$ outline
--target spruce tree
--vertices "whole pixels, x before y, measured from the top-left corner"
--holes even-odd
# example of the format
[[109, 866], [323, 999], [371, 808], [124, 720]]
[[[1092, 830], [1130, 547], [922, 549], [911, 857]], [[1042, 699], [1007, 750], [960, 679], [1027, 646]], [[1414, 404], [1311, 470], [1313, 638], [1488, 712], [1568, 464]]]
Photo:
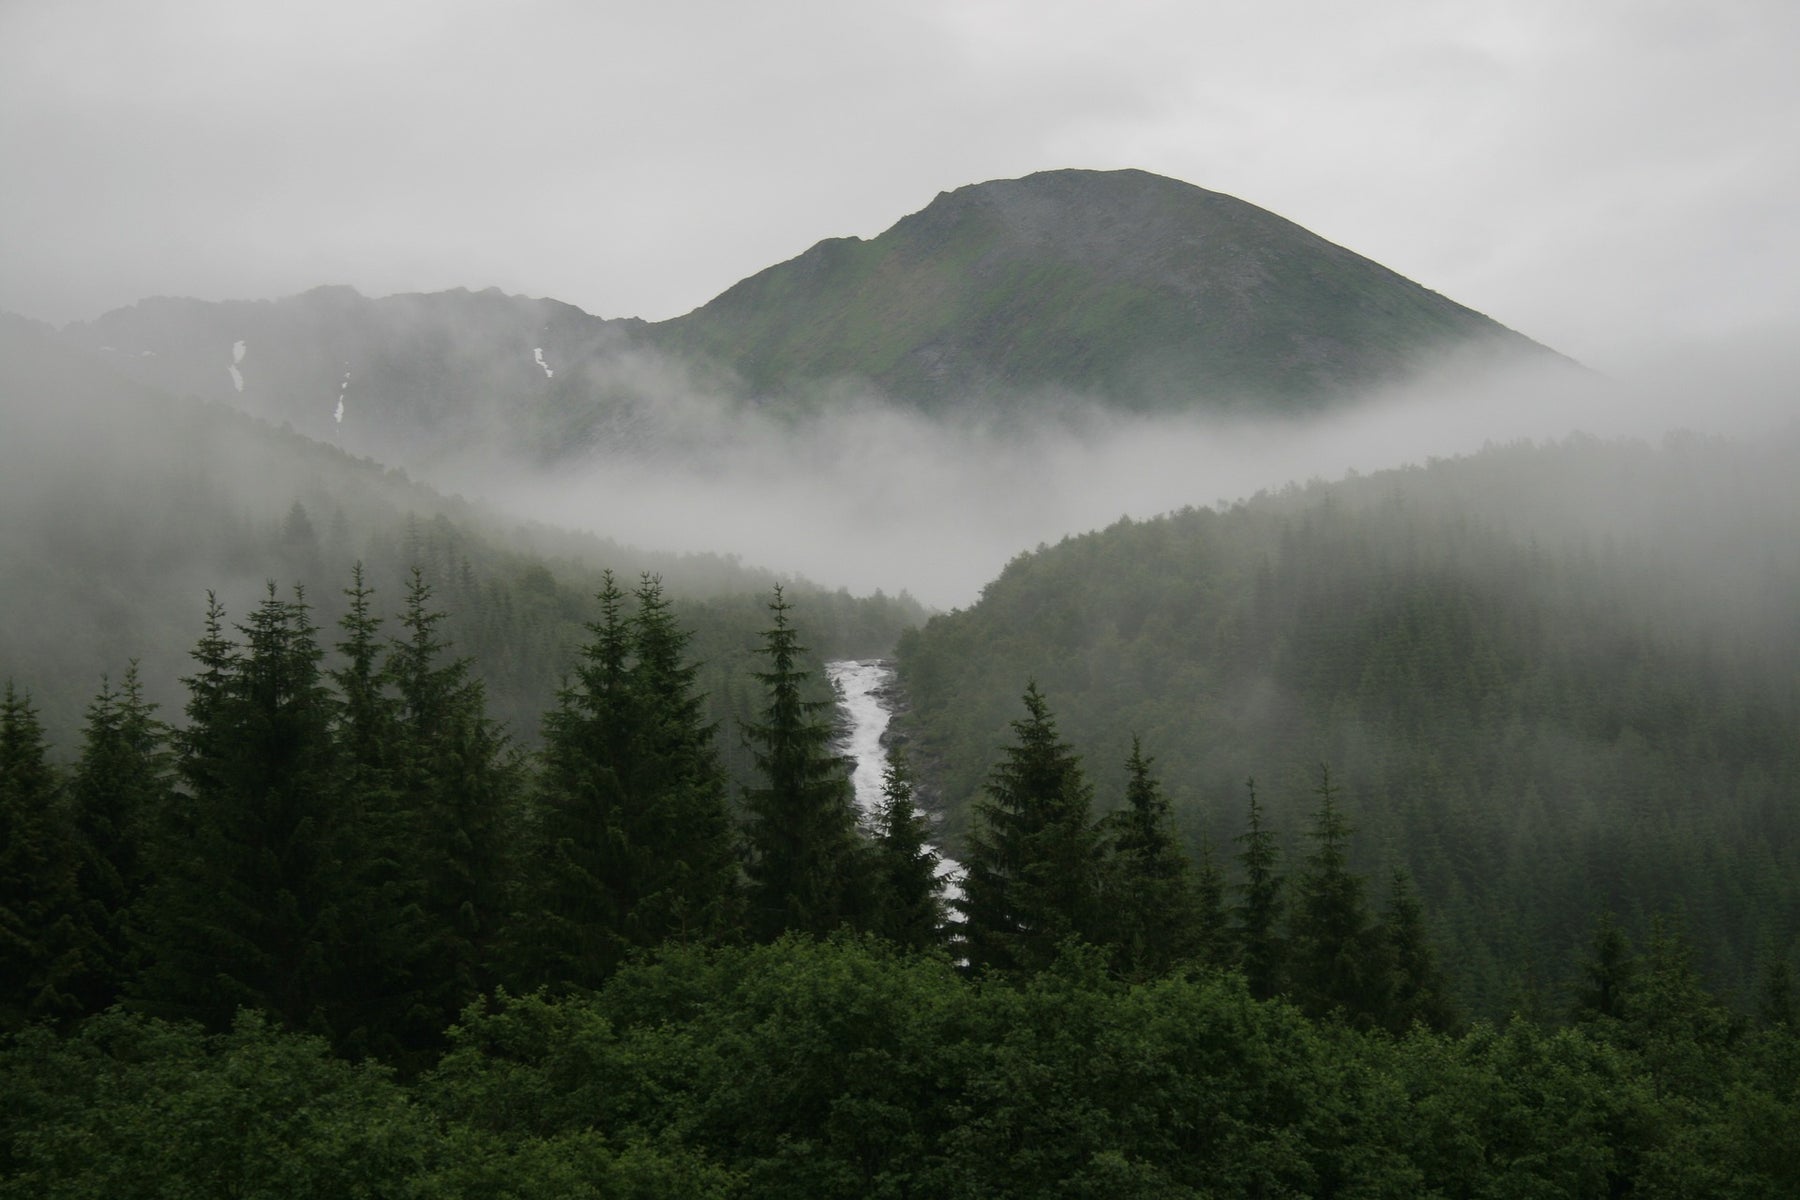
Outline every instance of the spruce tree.
[[1284, 881], [1279, 873], [1281, 852], [1274, 832], [1265, 826], [1254, 779], [1247, 779], [1248, 801], [1247, 830], [1236, 839], [1242, 847], [1237, 857], [1244, 877], [1238, 887], [1238, 903], [1232, 908], [1235, 960], [1253, 996], [1267, 1001], [1282, 992], [1285, 985], [1287, 948], [1281, 932]]
[[944, 915], [937, 870], [941, 858], [929, 842], [930, 822], [915, 806], [912, 775], [901, 756], [891, 756], [884, 778], [883, 797], [875, 818], [874, 858], [876, 886], [868, 922], [870, 930], [905, 948], [919, 950], [942, 944]]
[[[373, 612], [373, 593], [360, 562], [353, 565], [351, 586], [343, 590], [349, 605], [340, 621], [339, 666], [330, 673], [339, 694], [335, 725], [341, 803], [331, 849], [341, 934], [332, 959], [338, 977], [332, 988], [340, 1010], [335, 1019], [340, 1048], [394, 1058], [419, 1040], [412, 1029], [427, 1005], [415, 968], [428, 951], [421, 911], [422, 889], [410, 860], [418, 851], [418, 830], [411, 824], [402, 790], [402, 731], [399, 704], [390, 691], [383, 663], [382, 619]], [[447, 1023], [454, 1012], [432, 1012], [428, 1020], [433, 1033]]]
[[241, 649], [222, 634], [222, 609], [210, 597], [206, 628], [194, 654], [200, 668], [189, 680], [188, 725], [179, 736], [179, 770], [187, 792], [165, 829], [156, 883], [148, 904], [150, 964], [137, 988], [145, 1006], [159, 1015], [193, 1019], [222, 1030], [238, 1007], [260, 1008], [293, 1028], [332, 1033], [341, 925], [340, 874], [335, 856], [342, 817], [333, 724], [336, 706], [323, 681], [314, 629], [302, 591], [284, 601], [273, 586], [240, 630]]
[[625, 615], [625, 595], [608, 572], [598, 597], [602, 617], [588, 626], [591, 640], [582, 648], [574, 685], [564, 689], [544, 725], [543, 770], [539, 787], [541, 880], [533, 907], [535, 928], [523, 932], [531, 973], [549, 982], [595, 987], [633, 947], [714, 936], [732, 919], [738, 870], [723, 774], [695, 682], [699, 668], [685, 658], [690, 635], [678, 627], [657, 579], [645, 575], [634, 595], [635, 612]]
[[715, 746], [715, 728], [707, 719], [706, 696], [698, 690], [699, 665], [687, 656], [693, 633], [680, 627], [657, 577], [644, 574], [635, 593], [629, 685], [639, 729], [628, 776], [635, 801], [627, 811], [630, 840], [639, 848], [637, 876], [626, 933], [635, 946], [712, 937], [736, 921], [739, 867], [727, 779]]
[[410, 575], [400, 624], [406, 635], [392, 643], [383, 672], [394, 691], [397, 711], [393, 756], [399, 824], [407, 849], [398, 856], [419, 916], [412, 973], [421, 1004], [410, 1038], [432, 1041], [467, 1003], [494, 986], [502, 932], [509, 909], [522, 770], [503, 730], [487, 716], [485, 692], [466, 658], [447, 658], [450, 645], [438, 632], [447, 614], [433, 607], [431, 587], [416, 567]]
[[352, 568], [352, 585], [343, 591], [349, 606], [338, 624], [344, 635], [336, 646], [343, 664], [330, 673], [339, 691], [341, 707], [338, 720], [340, 748], [346, 759], [346, 777], [353, 788], [361, 792], [388, 787], [398, 725], [398, 705], [388, 692], [382, 666], [384, 648], [380, 633], [383, 621], [372, 610], [373, 589], [367, 585], [363, 564], [359, 561]]
[[1090, 820], [1091, 791], [1078, 758], [1059, 738], [1046, 702], [1033, 681], [1023, 695], [1027, 716], [1012, 723], [1016, 741], [989, 774], [985, 798], [976, 805], [977, 826], [970, 838], [963, 897], [956, 905], [962, 913], [966, 955], [971, 968], [1033, 972], [1049, 965], [1069, 938], [1102, 941], [1104, 934], [1099, 906], [1100, 834]]
[[1389, 898], [1379, 926], [1386, 965], [1390, 971], [1384, 1025], [1393, 1033], [1403, 1033], [1416, 1023], [1441, 1032], [1451, 1029], [1456, 1023], [1454, 1008], [1449, 998], [1447, 983], [1439, 967], [1424, 920], [1423, 910], [1409, 875], [1401, 868], [1395, 868], [1391, 874]]
[[1319, 1018], [1339, 1013], [1357, 1024], [1369, 1024], [1385, 1010], [1387, 974], [1382, 946], [1367, 909], [1363, 880], [1348, 869], [1348, 844], [1353, 832], [1338, 802], [1339, 789], [1332, 783], [1328, 768], [1321, 768], [1320, 785], [1314, 790], [1319, 799], [1310, 831], [1313, 845], [1297, 883], [1291, 933], [1293, 997], [1308, 1014]]
[[130, 664], [116, 693], [105, 681], [88, 710], [81, 751], [69, 788], [70, 816], [76, 851], [76, 881], [81, 900], [83, 925], [91, 932], [93, 953], [77, 987], [83, 1012], [98, 1012], [118, 1001], [139, 966], [141, 906], [150, 881], [150, 843], [155, 833], [154, 823], [169, 806], [172, 784], [172, 759], [166, 727], [155, 716], [155, 706], [144, 699], [136, 662]]
[[18, 693], [10, 680], [0, 696], [0, 990], [0, 1032], [12, 1032], [33, 1019], [71, 1017], [81, 1006], [74, 988], [84, 971], [86, 943], [79, 920], [74, 854], [57, 812], [60, 784], [48, 761], [43, 730], [29, 696]]
[[1210, 842], [1202, 840], [1200, 859], [1194, 870], [1194, 888], [1197, 922], [1202, 937], [1197, 949], [1199, 961], [1214, 968], [1225, 969], [1232, 965], [1233, 955], [1229, 917], [1225, 903], [1225, 882], [1223, 873], [1214, 858]]
[[626, 903], [620, 884], [630, 870], [618, 813], [625, 802], [618, 763], [627, 752], [630, 705], [626, 673], [629, 643], [622, 593], [609, 570], [597, 595], [601, 619], [586, 625], [591, 638], [579, 650], [574, 682], [560, 691], [557, 706], [544, 716], [542, 762], [538, 790], [537, 848], [531, 896], [516, 935], [522, 982], [593, 988], [603, 983], [629, 947], [623, 932]]
[[1581, 965], [1571, 1016], [1578, 1023], [1605, 1023], [1624, 1021], [1630, 1014], [1630, 1002], [1636, 981], [1637, 957], [1628, 939], [1609, 909], [1597, 921], [1588, 953]]
[[822, 935], [859, 918], [858, 836], [852, 789], [845, 760], [830, 749], [835, 735], [832, 701], [808, 699], [805, 686], [811, 676], [801, 665], [805, 649], [787, 616], [791, 608], [778, 585], [770, 607], [774, 622], [763, 634], [766, 669], [755, 674], [767, 697], [759, 721], [742, 726], [761, 784], [745, 790], [749, 925], [752, 935], [769, 941], [789, 930]]
[[1212, 931], [1204, 927], [1201, 903], [1190, 862], [1172, 833], [1169, 804], [1134, 734], [1126, 769], [1126, 807], [1105, 820], [1102, 827], [1109, 841], [1106, 906], [1114, 969], [1130, 980], [1160, 977], [1178, 964], [1199, 959]]

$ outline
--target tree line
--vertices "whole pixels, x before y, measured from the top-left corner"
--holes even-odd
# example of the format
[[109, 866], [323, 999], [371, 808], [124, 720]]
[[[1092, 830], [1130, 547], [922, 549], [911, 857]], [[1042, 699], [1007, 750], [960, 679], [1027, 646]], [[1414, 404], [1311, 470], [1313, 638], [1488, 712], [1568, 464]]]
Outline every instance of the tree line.
[[[1125, 748], [1135, 731], [1153, 751], [1186, 842], [1230, 848], [1243, 826], [1243, 779], [1258, 777], [1266, 823], [1299, 845], [1310, 830], [1318, 763], [1327, 762], [1359, 829], [1350, 862], [1384, 892], [1393, 867], [1405, 868], [1431, 915], [1463, 1011], [1503, 1018], [1526, 992], [1556, 1006], [1555, 985], [1575, 972], [1596, 918], [1609, 909], [1641, 941], [1658, 914], [1681, 913], [1709, 977], [1747, 1000], [1776, 962], [1800, 963], [1800, 744], [1790, 732], [1800, 725], [1800, 582], [1790, 550], [1799, 506], [1793, 432], [1751, 445], [1677, 438], [1660, 447], [1577, 439], [1558, 446], [1514, 445], [1411, 469], [1286, 489], [1235, 505], [1119, 524], [1017, 557], [969, 608], [935, 616], [898, 642], [898, 678], [911, 706], [895, 722], [935, 781], [952, 838], [965, 835], [1027, 675], [1053, 696], [1061, 728], [1077, 746]], [[1109, 771], [1092, 777], [1102, 806], [1121, 803], [1124, 777]]]
[[262, 1010], [284, 1028], [322, 1034], [340, 1051], [404, 1062], [430, 1052], [463, 1005], [498, 986], [570, 990], [596, 987], [634, 950], [655, 945], [882, 926], [905, 867], [883, 861], [895, 844], [917, 855], [925, 820], [909, 808], [868, 836], [859, 828], [828, 702], [815, 697], [787, 601], [777, 587], [765, 644], [764, 715], [741, 731], [763, 781], [735, 799], [678, 622], [657, 578], [646, 575], [629, 595], [606, 574], [587, 641], [542, 725], [542, 750], [528, 757], [491, 717], [470, 660], [451, 655], [431, 586], [415, 568], [391, 636], [358, 565], [329, 655], [303, 590], [268, 594], [238, 625], [210, 598], [179, 728], [161, 722], [134, 665], [90, 704], [78, 758], [65, 774], [53, 767], [30, 699], [9, 683], [0, 712], [0, 815], [5, 822], [6, 1028], [39, 1018], [67, 1021], [123, 1001], [137, 1011], [223, 1030], [241, 1008]]
[[779, 588], [762, 639], [759, 717], [741, 728], [757, 776], [733, 795], [682, 630], [653, 576], [627, 591], [605, 576], [585, 641], [528, 757], [486, 713], [483, 687], [447, 643], [430, 584], [415, 570], [390, 631], [359, 568], [328, 650], [303, 591], [268, 594], [239, 624], [209, 602], [179, 729], [160, 721], [133, 668], [93, 699], [78, 759], [64, 772], [51, 765], [29, 699], [9, 685], [0, 701], [0, 976], [7, 980], [0, 1076], [13, 1103], [0, 1124], [0, 1195], [273, 1194], [470, 1195], [1044, 1195], [1529, 1194], [1787, 1194], [1800, 1167], [1768, 1139], [1798, 1116], [1792, 981], [1772, 974], [1752, 1021], [1710, 996], [1678, 932], [1661, 928], [1642, 954], [1610, 923], [1597, 930], [1569, 1011], [1465, 1027], [1450, 1004], [1419, 900], [1397, 872], [1378, 914], [1347, 853], [1353, 830], [1332, 774], [1318, 769], [1308, 849], [1291, 873], [1253, 782], [1229, 880], [1208, 846], [1188, 856], [1150, 758], [1135, 740], [1123, 765], [1125, 805], [1096, 817], [1091, 780], [1033, 683], [977, 805], [961, 895], [945, 909], [930, 832], [904, 762], [891, 763], [875, 819], [859, 823], [831, 717]]
[[656, 577], [646, 575], [629, 595], [607, 574], [584, 643], [528, 757], [489, 716], [469, 659], [452, 656], [431, 587], [415, 568], [391, 636], [359, 565], [328, 656], [303, 591], [269, 592], [240, 625], [209, 599], [179, 729], [160, 722], [134, 667], [90, 705], [80, 757], [63, 780], [49, 763], [29, 699], [9, 687], [0, 710], [7, 845], [9, 1029], [36, 1017], [67, 1020], [124, 1002], [138, 1011], [222, 1031], [244, 1007], [268, 1013], [283, 1028], [321, 1034], [343, 1053], [424, 1062], [462, 1006], [495, 989], [593, 991], [633, 954], [665, 943], [712, 944], [850, 929], [880, 935], [910, 950], [946, 949], [978, 972], [1042, 971], [1075, 939], [1104, 948], [1118, 977], [1144, 981], [1188, 965], [1244, 969], [1261, 999], [1293, 987], [1309, 1012], [1402, 1029], [1418, 1018], [1446, 1026], [1448, 1010], [1416, 900], [1399, 875], [1389, 910], [1376, 920], [1343, 852], [1349, 833], [1328, 776], [1291, 919], [1282, 927], [1275, 846], [1252, 793], [1240, 902], [1228, 910], [1221, 870], [1189, 863], [1150, 761], [1134, 741], [1123, 809], [1096, 820], [1080, 757], [1063, 741], [1035, 683], [990, 782], [953, 914], [941, 897], [936, 854], [905, 763], [890, 766], [880, 811], [860, 821], [836, 738], [834, 704], [815, 693], [789, 603], [777, 588], [762, 641], [761, 716], [740, 729], [757, 777], [734, 798], [681, 629]]

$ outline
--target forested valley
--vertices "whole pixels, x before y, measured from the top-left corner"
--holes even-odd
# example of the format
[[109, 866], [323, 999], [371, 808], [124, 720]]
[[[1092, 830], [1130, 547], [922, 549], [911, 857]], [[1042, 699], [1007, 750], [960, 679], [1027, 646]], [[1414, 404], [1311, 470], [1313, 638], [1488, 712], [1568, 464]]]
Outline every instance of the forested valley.
[[[969, 609], [938, 616], [903, 637], [898, 656], [912, 709], [899, 722], [956, 829], [972, 810], [1024, 678], [1037, 680], [1077, 746], [1122, 762], [1135, 735], [1160, 764], [1177, 823], [1191, 849], [1227, 861], [1244, 826], [1246, 777], [1256, 776], [1267, 822], [1290, 857], [1301, 854], [1320, 763], [1329, 765], [1357, 834], [1350, 860], [1373, 880], [1400, 869], [1417, 882], [1464, 1010], [1487, 1017], [1559, 1008], [1601, 913], [1643, 940], [1660, 917], [1685, 927], [1709, 980], [1747, 1002], [1770, 964], [1794, 961], [1800, 906], [1800, 560], [1795, 541], [1800, 451], [1792, 429], [1754, 443], [1676, 434], [1660, 444], [1579, 437], [1560, 443], [1511, 445], [1403, 470], [1284, 489], [1231, 506], [1118, 525], [1018, 557]], [[1122, 774], [1098, 777], [1103, 804], [1120, 802]]]
[[1442, 918], [1401, 861], [1364, 871], [1372, 813], [1335, 760], [1269, 763], [1279, 787], [1237, 780], [1238, 819], [1190, 840], [1191, 814], [1166, 791], [1158, 724], [1113, 755], [1064, 738], [1052, 686], [1018, 683], [954, 845], [965, 867], [963, 894], [947, 907], [933, 880], [935, 830], [913, 782], [929, 743], [893, 760], [879, 811], [858, 821], [801, 602], [771, 588], [734, 688], [747, 715], [725, 728], [704, 702], [697, 641], [655, 576], [600, 577], [558, 691], [527, 754], [499, 721], [424, 568], [390, 591], [358, 564], [339, 583], [339, 615], [323, 626], [306, 589], [270, 586], [246, 611], [204, 606], [175, 715], [156, 708], [132, 665], [93, 696], [71, 761], [55, 762], [25, 684], [14, 680], [0, 705], [0, 909], [5, 918], [0, 1195], [262, 1195], [577, 1196], [1790, 1195], [1799, 1179], [1800, 1042], [1788, 960], [1769, 955], [1752, 989], [1717, 992], [1691, 916], [1667, 905], [1642, 932], [1621, 904], [1591, 904], [1572, 967], [1497, 1014], [1468, 1006]]
[[[1092, 350], [1092, 377], [1174, 372], [1138, 399], [1229, 404], [1176, 387], [1217, 347], [1155, 361], [1110, 339], [1190, 326], [1187, 291], [1114, 268], [1177, 261], [1195, 236], [1225, 257], [1192, 279], [1249, 305], [1259, 262], [1299, 289], [1210, 331], [1248, 333], [1232, 361], [1315, 384], [1319, 329], [1338, 328], [1356, 379], [1411, 362], [1451, 313], [1436, 295], [1217, 196], [1190, 212], [1163, 182], [1054, 173], [1029, 186], [952, 193], [886, 241], [829, 243], [709, 306], [683, 337], [729, 351], [766, 393], [698, 406], [636, 357], [584, 378], [579, 312], [488, 294], [376, 304], [336, 292], [285, 305], [150, 302], [73, 338], [0, 327], [0, 1196], [1256, 1197], [1789, 1196], [1800, 1194], [1800, 808], [1800, 438], [1792, 426], [1759, 437], [1529, 442], [1117, 524], [1018, 555], [964, 608], [932, 614], [907, 594], [856, 596], [721, 555], [660, 553], [508, 517], [341, 447], [470, 447], [497, 431], [570, 458], [616, 434], [633, 455], [588, 463], [609, 486], [562, 494], [586, 529], [654, 504], [632, 486], [721, 475], [701, 506], [828, 467], [781, 512], [837, 503], [858, 537], [892, 494], [854, 485], [895, 429], [931, 428], [890, 474], [931, 495], [935, 534], [880, 545], [917, 570], [1014, 475], [981, 456], [996, 447], [1052, 474], [1042, 492], [991, 499], [996, 512], [1069, 488], [1120, 489], [1111, 456], [1178, 430], [1177, 455], [1214, 420], [989, 383], [1051, 378]], [[880, 805], [855, 807], [826, 661], [892, 657], [897, 711]], [[1253, 412], [1209, 453], [1354, 428], [1349, 391]], [[837, 463], [807, 423], [837, 405], [876, 453]], [[906, 423], [837, 372], [918, 383]], [[1097, 186], [1129, 188], [1134, 222], [1060, 207]], [[1216, 490], [1162, 447], [1154, 469], [1197, 497]], [[862, 356], [840, 360], [818, 325], [837, 312]], [[735, 474], [739, 433], [755, 427], [758, 474]], [[1123, 430], [1104, 457], [1085, 455], [1080, 431]], [[989, 414], [966, 426], [944, 416], [966, 399]]]

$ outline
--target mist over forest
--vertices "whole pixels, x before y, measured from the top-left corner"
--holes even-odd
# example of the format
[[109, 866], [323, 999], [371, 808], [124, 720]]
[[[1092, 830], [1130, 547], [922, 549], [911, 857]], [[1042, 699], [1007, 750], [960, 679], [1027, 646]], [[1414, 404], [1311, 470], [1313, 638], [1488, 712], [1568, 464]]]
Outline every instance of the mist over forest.
[[[0, 908], [5, 924], [0, 1076], [19, 1103], [0, 1122], [0, 1194], [113, 1194], [121, 1178], [209, 1179], [206, 1141], [247, 1105], [274, 1148], [245, 1179], [303, 1170], [334, 1194], [516, 1194], [861, 1195], [1785, 1194], [1794, 1188], [1800, 915], [1800, 360], [1775, 336], [1647, 346], [1633, 370], [1600, 374], [1265, 211], [1142, 172], [1056, 172], [951, 191], [875, 239], [828, 239], [680, 318], [651, 323], [488, 290], [366, 298], [344, 286], [249, 302], [155, 298], [62, 327], [0, 321]], [[895, 670], [882, 803], [856, 811], [826, 662], [882, 658]]]
[[[1521, 440], [1559, 440], [1571, 434], [1657, 439], [1676, 429], [1752, 437], [1787, 420], [1786, 372], [1733, 358], [1616, 380], [1574, 373], [1561, 364], [1441, 363], [1414, 382], [1357, 396], [1332, 415], [1304, 418], [1132, 413], [1071, 393], [952, 404], [948, 416], [928, 415], [867, 391], [846, 390], [804, 423], [715, 396], [680, 395], [657, 413], [656, 454], [594, 452], [542, 467], [498, 464], [481, 484], [479, 467], [460, 472], [471, 491], [547, 522], [583, 526], [631, 543], [691, 552], [715, 549], [861, 593], [906, 591], [937, 608], [965, 607], [1012, 556], [1127, 516], [1139, 519], [1197, 505], [1227, 504], [1288, 485], [1425, 462]], [[1596, 514], [1586, 509], [1567, 514], [1578, 525]]]

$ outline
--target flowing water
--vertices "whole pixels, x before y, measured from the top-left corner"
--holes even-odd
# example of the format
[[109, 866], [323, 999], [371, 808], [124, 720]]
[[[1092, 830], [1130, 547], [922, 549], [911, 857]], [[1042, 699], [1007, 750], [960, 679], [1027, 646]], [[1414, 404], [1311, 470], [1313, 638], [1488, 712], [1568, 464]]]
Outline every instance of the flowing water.
[[[836, 693], [844, 731], [837, 749], [853, 761], [852, 780], [858, 809], [866, 825], [872, 824], [879, 813], [888, 758], [882, 741], [893, 715], [894, 668], [887, 659], [837, 660], [826, 663], [826, 673]], [[937, 873], [946, 899], [959, 898], [960, 863], [941, 855]]]

